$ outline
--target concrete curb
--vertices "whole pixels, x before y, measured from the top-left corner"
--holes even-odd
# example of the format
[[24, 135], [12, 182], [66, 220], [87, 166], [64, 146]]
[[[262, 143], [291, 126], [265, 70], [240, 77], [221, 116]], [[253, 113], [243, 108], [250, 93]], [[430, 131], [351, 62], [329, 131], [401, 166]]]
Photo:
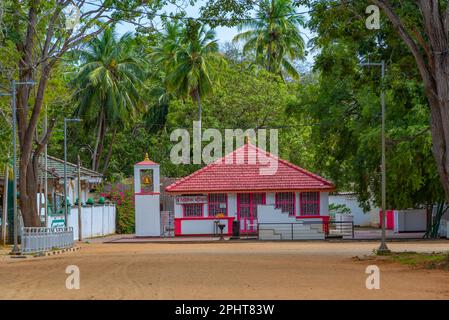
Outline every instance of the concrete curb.
[[57, 250], [46, 252], [40, 253], [34, 256], [37, 257], [48, 256], [52, 256], [61, 254], [71, 252], [75, 252], [80, 250], [82, 248], [80, 247], [72, 247], [74, 248], [70, 248]]

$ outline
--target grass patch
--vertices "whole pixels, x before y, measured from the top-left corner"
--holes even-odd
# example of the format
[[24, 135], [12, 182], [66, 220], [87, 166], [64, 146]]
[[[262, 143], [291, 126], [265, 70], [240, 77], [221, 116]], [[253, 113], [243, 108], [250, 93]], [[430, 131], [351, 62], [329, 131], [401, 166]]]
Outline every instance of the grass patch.
[[404, 252], [399, 252], [397, 253], [392, 253], [390, 256], [392, 260], [398, 262], [398, 263], [415, 267], [422, 267], [428, 269], [438, 269], [449, 270], [449, 253], [436, 252], [430, 253]]
[[444, 270], [449, 271], [449, 252], [443, 252], [421, 253], [415, 252], [409, 251], [411, 252], [393, 252], [386, 254], [382, 255], [381, 259], [389, 261], [394, 262], [416, 268], [435, 269]]
[[379, 255], [374, 251], [372, 255], [370, 255], [359, 257], [360, 256], [353, 257], [353, 261], [362, 261], [366, 262], [369, 261], [373, 263], [397, 263], [408, 266], [413, 268], [422, 269], [432, 269], [449, 271], [449, 252], [443, 252], [421, 253], [411, 251], [401, 252], [394, 252], [384, 253], [381, 255]]

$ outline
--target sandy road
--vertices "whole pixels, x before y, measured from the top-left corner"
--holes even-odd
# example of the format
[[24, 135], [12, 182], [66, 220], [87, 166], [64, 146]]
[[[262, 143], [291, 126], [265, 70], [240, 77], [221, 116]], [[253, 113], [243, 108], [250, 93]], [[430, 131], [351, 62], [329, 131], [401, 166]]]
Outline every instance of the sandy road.
[[[84, 244], [81, 251], [51, 257], [20, 259], [0, 258], [0, 299], [382, 299], [449, 299], [449, 272], [433, 270], [417, 270], [391, 263], [383, 263], [379, 265], [381, 272], [381, 290], [369, 290], [365, 289], [365, 268], [369, 263], [365, 261], [354, 261], [353, 257], [369, 254], [378, 244], [368, 242], [348, 243], [308, 242], [281, 243], [240, 242], [239, 243], [177, 244]], [[437, 242], [394, 243], [389, 246], [394, 250], [425, 251], [449, 251], [449, 241]], [[66, 277], [65, 270], [68, 265], [75, 265], [80, 268], [81, 290], [68, 290], [65, 286]]]

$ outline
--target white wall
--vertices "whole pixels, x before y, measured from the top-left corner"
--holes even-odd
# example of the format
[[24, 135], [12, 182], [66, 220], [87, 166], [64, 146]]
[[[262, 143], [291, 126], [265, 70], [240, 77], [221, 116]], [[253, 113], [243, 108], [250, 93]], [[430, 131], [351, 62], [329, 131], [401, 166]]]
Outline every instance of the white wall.
[[[116, 208], [114, 204], [106, 204], [104, 205], [82, 206], [81, 216], [82, 224], [82, 235], [84, 239], [112, 234], [116, 232]], [[78, 207], [73, 206], [69, 212], [68, 219], [68, 226], [73, 227], [74, 233], [74, 239], [78, 241]], [[64, 215], [50, 215], [48, 218], [48, 222], [47, 227], [59, 226], [63, 225]]]
[[258, 223], [296, 223], [297, 221], [296, 217], [292, 216], [291, 215], [290, 217], [288, 213], [284, 213], [280, 210], [282, 209], [277, 209], [272, 205], [258, 205]]
[[175, 197], [173, 198], [174, 204], [174, 216], [175, 218], [179, 218], [183, 217], [183, 209], [182, 205], [176, 204], [176, 199]]
[[356, 196], [351, 194], [352, 195], [329, 195], [329, 203], [339, 204], [343, 204], [347, 206], [351, 210], [351, 214], [354, 218], [354, 225], [359, 226], [373, 226], [379, 224], [379, 208], [374, 208], [370, 211], [365, 213], [358, 203]]
[[298, 216], [300, 215], [300, 194], [301, 193], [297, 192], [295, 194], [295, 215]]
[[[197, 220], [183, 220], [179, 223], [181, 223], [181, 229], [182, 235], [196, 235], [207, 234], [209, 235], [214, 234], [215, 220], [213, 219], [209, 219], [203, 220], [199, 219]], [[223, 230], [223, 234], [227, 234], [229, 229], [228, 222], [230, 220], [225, 219], [221, 219], [222, 223], [226, 225]]]
[[157, 237], [160, 236], [160, 200], [159, 194], [153, 195], [143, 195], [135, 194], [135, 226], [136, 236], [153, 236]]
[[414, 210], [394, 210], [394, 232], [408, 232], [421, 231], [425, 231], [427, 226], [426, 222], [427, 220], [426, 213], [426, 209], [418, 209]]
[[266, 205], [275, 205], [275, 193], [266, 193]]
[[440, 224], [439, 230], [438, 231], [438, 235], [441, 237], [445, 237], [449, 239], [449, 221], [445, 219], [441, 219]]
[[329, 214], [329, 197], [328, 192], [320, 192], [320, 215], [323, 216], [328, 216]]

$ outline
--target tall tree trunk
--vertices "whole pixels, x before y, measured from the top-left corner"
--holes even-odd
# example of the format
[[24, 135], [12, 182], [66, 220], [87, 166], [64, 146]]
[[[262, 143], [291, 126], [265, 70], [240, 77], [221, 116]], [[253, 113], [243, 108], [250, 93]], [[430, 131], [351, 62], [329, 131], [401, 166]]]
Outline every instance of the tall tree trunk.
[[[23, 33], [24, 24], [19, 21], [26, 21], [26, 30], [24, 36], [15, 37], [14, 42], [19, 55], [17, 69], [19, 84], [16, 88], [17, 123], [19, 146], [18, 184], [19, 192], [19, 204], [25, 226], [40, 226], [40, 221], [37, 210], [37, 198], [38, 186], [37, 181], [38, 159], [50, 137], [55, 123], [52, 118], [43, 139], [36, 141], [34, 135], [42, 108], [46, 88], [50, 72], [66, 51], [76, 46], [89, 36], [94, 37], [100, 33], [113, 19], [108, 19], [104, 26], [90, 32], [86, 30], [108, 9], [104, 6], [91, 10], [85, 19], [87, 21], [84, 26], [80, 28], [78, 32], [61, 33], [55, 35], [54, 30], [59, 28], [60, 23], [59, 19], [61, 11], [70, 4], [70, 1], [57, 1], [49, 6], [47, 2], [39, 0], [30, 0], [28, 1], [15, 1], [20, 12], [28, 9], [27, 19], [19, 19], [19, 14], [12, 24], [12, 32], [19, 35]], [[30, 99], [31, 80], [35, 81], [34, 86], [36, 91], [34, 99]], [[40, 22], [44, 22], [43, 28], [38, 27]], [[38, 15], [42, 15], [42, 20]]]
[[446, 195], [447, 200], [449, 201], [449, 83], [447, 79], [449, 72], [449, 40], [448, 36], [449, 24], [449, 5], [444, 12], [440, 12], [439, 0], [417, 0], [416, 3], [420, 10], [423, 20], [424, 32], [427, 40], [421, 39], [415, 40], [404, 24], [396, 13], [388, 0], [372, 0], [372, 2], [382, 8], [398, 33], [413, 55], [425, 86], [425, 91], [430, 107], [431, 120], [432, 150], [436, 163], [441, 183]]
[[104, 146], [104, 142], [107, 130], [106, 125], [106, 120], [104, 116], [103, 118], [102, 129], [100, 133], [100, 138], [96, 156], [95, 166], [94, 170], [97, 171], [99, 170], [100, 164], [101, 155], [103, 151]]
[[196, 95], [198, 107], [199, 119], [199, 126], [200, 140], [197, 141], [201, 141], [202, 123], [202, 108], [201, 99], [200, 95], [199, 90], [196, 90]]
[[114, 127], [111, 140], [108, 147], [108, 152], [105, 161], [102, 174], [105, 175], [106, 171], [107, 171], [112, 154], [113, 145], [115, 141], [116, 133], [117, 129], [115, 128]]
[[269, 41], [267, 51], [267, 64], [266, 71], [271, 72], [273, 68], [272, 69], [273, 57], [273, 52], [274, 36], [272, 28], [272, 21], [274, 13], [274, 0], [272, 0], [271, 3], [271, 8], [269, 20], [270, 21], [269, 26]]
[[97, 155], [100, 138], [102, 127], [103, 122], [102, 121], [103, 113], [102, 109], [98, 118], [97, 131], [97, 133], [95, 141], [95, 146], [92, 154], [91, 165], [91, 169], [95, 171]]

